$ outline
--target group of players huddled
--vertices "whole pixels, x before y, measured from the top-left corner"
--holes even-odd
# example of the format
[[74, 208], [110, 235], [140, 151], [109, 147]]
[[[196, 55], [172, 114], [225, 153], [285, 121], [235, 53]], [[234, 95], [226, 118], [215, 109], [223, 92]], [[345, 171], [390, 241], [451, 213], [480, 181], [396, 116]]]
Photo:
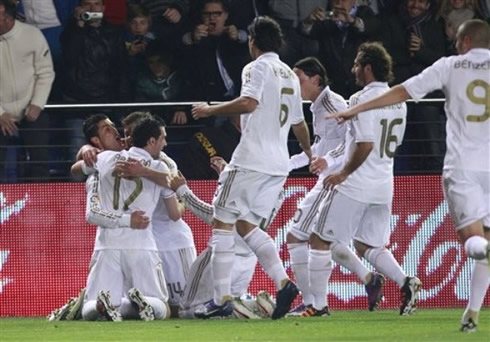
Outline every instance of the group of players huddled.
[[[357, 82], [363, 89], [350, 97], [349, 104], [329, 88], [325, 69], [315, 57], [299, 60], [292, 70], [280, 60], [277, 53], [283, 41], [279, 25], [269, 17], [257, 17], [249, 27], [249, 49], [253, 60], [242, 72], [243, 83], [240, 98], [216, 105], [197, 104], [191, 109], [195, 119], [216, 115], [240, 115], [242, 137], [229, 163], [218, 157], [211, 158], [210, 164], [220, 175], [212, 206], [194, 196], [174, 161], [162, 151], [166, 144], [165, 124], [158, 118], [142, 112], [131, 113], [122, 121], [125, 137], [121, 139], [114, 124], [104, 114], [93, 115], [84, 122], [84, 132], [88, 142], [81, 150], [71, 172], [87, 175], [87, 221], [98, 226], [95, 245], [86, 286], [78, 296], [48, 316], [50, 320], [78, 319], [93, 320], [104, 318], [114, 321], [135, 318], [143, 319], [232, 317], [277, 319], [287, 315], [303, 317], [329, 316], [327, 289], [334, 261], [355, 273], [365, 285], [369, 310], [376, 310], [381, 300], [385, 276], [397, 283], [401, 294], [400, 315], [410, 315], [415, 311], [422, 282], [414, 275], [407, 275], [388, 249], [393, 188], [393, 157], [403, 138], [406, 122], [405, 100], [421, 98], [430, 91], [441, 89], [445, 92], [448, 123], [447, 152], [443, 174], [443, 187], [455, 227], [469, 257], [475, 259], [471, 281], [470, 299], [461, 321], [461, 331], [474, 331], [478, 323], [478, 314], [488, 287], [489, 271], [488, 265], [490, 225], [490, 146], [488, 101], [490, 94], [490, 27], [481, 20], [469, 20], [459, 28], [456, 46], [460, 55], [441, 59], [422, 73], [391, 89], [391, 57], [379, 42], [364, 43], [359, 48], [352, 70]], [[287, 236], [287, 242], [295, 283], [289, 278], [273, 241], [266, 231], [282, 204], [282, 188], [289, 172], [306, 164], [319, 180], [299, 206]], [[211, 226], [213, 232], [208, 247], [197, 258], [190, 227], [181, 219], [185, 208]], [[277, 287], [275, 298], [262, 290], [253, 298], [246, 293], [258, 261]], [[315, 141], [311, 146], [302, 108], [302, 100], [311, 101]], [[286, 141], [291, 128], [304, 152], [289, 157]], [[291, 304], [300, 292], [302, 296], [302, 305], [291, 310]], [[366, 259], [377, 271], [371, 272], [359, 259]]]

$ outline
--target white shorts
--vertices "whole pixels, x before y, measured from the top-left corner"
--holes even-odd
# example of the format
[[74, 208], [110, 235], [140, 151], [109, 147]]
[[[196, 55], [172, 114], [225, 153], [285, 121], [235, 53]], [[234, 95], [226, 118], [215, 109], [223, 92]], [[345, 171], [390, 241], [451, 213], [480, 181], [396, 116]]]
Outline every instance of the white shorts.
[[308, 240], [317, 221], [319, 209], [321, 204], [328, 194], [328, 190], [325, 189], [323, 183], [323, 178], [321, 177], [300, 203], [295, 213], [293, 220], [293, 224], [289, 230], [290, 233], [299, 240], [307, 241]]
[[168, 303], [171, 306], [179, 306], [190, 270], [191, 266], [196, 258], [196, 251], [194, 247], [186, 248], [168, 251], [159, 251], [158, 253], [162, 261], [166, 282], [168, 292], [169, 296]]
[[257, 226], [264, 226], [270, 217], [277, 202], [280, 193], [287, 176], [273, 176], [254, 171], [237, 168], [231, 168], [227, 166], [220, 176], [218, 183], [218, 187], [213, 200], [214, 212], [214, 218], [222, 222], [229, 224], [233, 224], [238, 220], [243, 220]]
[[110, 291], [111, 301], [114, 306], [120, 306], [122, 297], [127, 297], [128, 290], [133, 287], [137, 288], [145, 296], [158, 298], [165, 302], [168, 300], [168, 295], [161, 261], [156, 251], [142, 250], [109, 250], [99, 250], [94, 252], [87, 281], [86, 292], [84, 303], [90, 300], [96, 300], [99, 290]]
[[462, 170], [444, 170], [443, 175], [443, 187], [445, 198], [447, 201], [450, 213], [456, 229], [459, 230], [481, 219], [485, 227], [490, 227], [490, 172]]
[[335, 190], [329, 192], [321, 206], [317, 224], [312, 231], [324, 241], [337, 241], [347, 246], [353, 239], [373, 247], [384, 247], [389, 243], [390, 229], [391, 204], [372, 204], [359, 202], [352, 199]]

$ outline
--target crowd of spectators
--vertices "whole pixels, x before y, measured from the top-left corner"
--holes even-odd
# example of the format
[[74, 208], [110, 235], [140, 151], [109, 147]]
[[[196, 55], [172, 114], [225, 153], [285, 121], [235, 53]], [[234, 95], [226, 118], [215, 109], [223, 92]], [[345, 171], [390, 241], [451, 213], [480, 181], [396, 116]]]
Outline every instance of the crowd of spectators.
[[[141, 102], [223, 101], [238, 97], [240, 90], [241, 70], [249, 62], [247, 26], [256, 15], [268, 15], [276, 19], [282, 28], [286, 43], [280, 54], [281, 59], [291, 66], [299, 59], [309, 56], [317, 56], [327, 69], [331, 89], [347, 98], [357, 90], [351, 70], [358, 46], [365, 41], [381, 41], [393, 57], [395, 85], [418, 73], [442, 56], [455, 53], [453, 41], [457, 27], [465, 20], [476, 17], [489, 21], [490, 15], [490, 0], [205, 0], [9, 0], [17, 3], [17, 21], [32, 25], [40, 29], [49, 45], [56, 75], [48, 102], [60, 104], [82, 104]], [[56, 119], [56, 125], [70, 129], [69, 139], [74, 151], [82, 142], [81, 121], [88, 113], [75, 111]], [[187, 107], [177, 106], [170, 109], [159, 109], [157, 114], [164, 116], [168, 124], [185, 125], [192, 120]], [[443, 114], [441, 104], [425, 107], [423, 114], [407, 116], [413, 120], [437, 122]], [[438, 125], [422, 125], [423, 134], [437, 140], [441, 133]], [[437, 142], [423, 145], [424, 153], [435, 154], [440, 147]], [[89, 18], [92, 12], [103, 13], [103, 17]], [[420, 132], [410, 132], [410, 124], [407, 133], [416, 138]], [[223, 123], [209, 121], [207, 126], [216, 126]], [[5, 99], [0, 94], [0, 110]], [[443, 94], [430, 94], [435, 98]]]

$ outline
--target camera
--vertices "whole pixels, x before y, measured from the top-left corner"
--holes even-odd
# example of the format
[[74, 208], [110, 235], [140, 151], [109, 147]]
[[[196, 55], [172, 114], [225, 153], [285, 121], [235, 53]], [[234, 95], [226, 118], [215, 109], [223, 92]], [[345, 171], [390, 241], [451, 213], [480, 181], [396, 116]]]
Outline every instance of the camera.
[[80, 14], [80, 19], [84, 21], [89, 21], [93, 20], [102, 19], [103, 17], [103, 13], [101, 12], [84, 12]]

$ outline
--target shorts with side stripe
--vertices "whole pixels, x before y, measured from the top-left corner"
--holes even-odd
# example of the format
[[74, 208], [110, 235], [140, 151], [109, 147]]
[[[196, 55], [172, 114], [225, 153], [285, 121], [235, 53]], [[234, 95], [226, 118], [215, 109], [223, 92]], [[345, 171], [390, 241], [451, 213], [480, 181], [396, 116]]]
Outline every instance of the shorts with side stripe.
[[456, 231], [466, 227], [471, 224], [481, 220], [484, 227], [490, 227], [490, 172], [454, 169], [444, 170], [442, 180], [445, 199], [447, 200], [448, 206]]
[[122, 250], [107, 249], [95, 251], [92, 258], [92, 263], [87, 280], [86, 292], [84, 303], [92, 300], [96, 300], [98, 293], [102, 290], [110, 292], [112, 304], [117, 308], [121, 303], [121, 299], [127, 296], [128, 290], [133, 287], [137, 288], [145, 296], [158, 298], [165, 302], [168, 300], [168, 296], [162, 264], [157, 251], [145, 250]]
[[316, 225], [313, 229], [313, 233], [319, 236], [322, 240], [331, 242], [336, 241], [341, 243], [347, 245], [354, 239], [372, 247], [384, 247], [389, 243], [390, 229], [391, 204], [373, 204], [358, 202], [341, 193], [336, 190], [331, 190], [323, 202], [320, 208], [318, 220]]
[[263, 225], [270, 217], [286, 179], [286, 176], [275, 176], [269, 175], [259, 172], [233, 167], [227, 166], [220, 175], [218, 183], [218, 187], [213, 200], [214, 212], [214, 218], [222, 222], [229, 224], [233, 224], [238, 220], [242, 220], [257, 226]]
[[307, 194], [298, 206], [293, 219], [293, 224], [288, 231], [295, 237], [300, 240], [307, 241], [309, 238], [317, 221], [319, 209], [321, 204], [326, 197], [328, 192], [324, 187], [323, 182], [324, 178], [320, 177], [316, 184]]
[[191, 267], [196, 258], [196, 251], [194, 247], [185, 248], [167, 251], [159, 251], [159, 255], [162, 261], [169, 297], [168, 302], [169, 306], [179, 306], [181, 299]]

